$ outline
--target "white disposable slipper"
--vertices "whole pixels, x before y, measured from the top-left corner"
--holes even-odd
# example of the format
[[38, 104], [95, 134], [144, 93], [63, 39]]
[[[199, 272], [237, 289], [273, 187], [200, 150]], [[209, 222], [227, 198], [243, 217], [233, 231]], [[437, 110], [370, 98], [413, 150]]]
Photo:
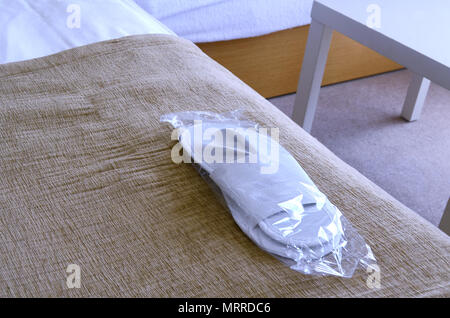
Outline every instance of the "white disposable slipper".
[[[236, 222], [240, 227], [255, 243], [268, 252], [297, 261], [302, 258], [315, 259], [321, 258], [340, 246], [343, 229], [340, 220], [340, 213], [317, 188], [305, 172], [291, 155], [275, 141], [263, 134], [249, 135], [237, 128], [229, 128], [226, 123], [218, 123], [185, 126], [179, 139], [184, 151], [208, 173], [208, 177], [219, 187]], [[216, 159], [223, 155], [233, 155], [233, 163], [225, 163], [204, 159], [205, 150], [211, 150]], [[246, 161], [256, 155], [257, 161], [250, 163], [239, 163], [239, 154]], [[278, 148], [277, 156], [269, 155], [261, 145], [270, 149]], [[232, 134], [234, 142], [227, 145], [227, 134]], [[204, 141], [204, 135], [216, 137]]]
[[[225, 199], [234, 219], [241, 229], [255, 242], [263, 249], [268, 252], [297, 262], [302, 259], [317, 259], [328, 254], [340, 246], [341, 242], [341, 235], [333, 235], [334, 230], [331, 230], [329, 235], [325, 234], [322, 239], [315, 239], [315, 237], [319, 236], [321, 231], [317, 231], [318, 224], [323, 224], [323, 219], [321, 223], [313, 224], [309, 229], [307, 224], [290, 219], [283, 211], [262, 221], [253, 227], [249, 227], [246, 219], [245, 212], [230, 198], [224, 193]], [[281, 220], [290, 223], [298, 222], [297, 226], [292, 226], [289, 224], [284, 228], [279, 227], [279, 221], [272, 222], [272, 220]], [[288, 235], [284, 237], [279, 233], [284, 229], [293, 229], [291, 230], [292, 236]], [[314, 214], [323, 216], [322, 212]], [[330, 226], [335, 228], [331, 221]], [[315, 240], [310, 240], [312, 236]]]

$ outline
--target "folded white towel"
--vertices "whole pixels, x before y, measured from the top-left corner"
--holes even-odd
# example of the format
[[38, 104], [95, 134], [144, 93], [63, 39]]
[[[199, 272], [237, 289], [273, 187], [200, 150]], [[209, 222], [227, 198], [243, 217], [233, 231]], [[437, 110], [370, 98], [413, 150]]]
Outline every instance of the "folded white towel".
[[252, 37], [274, 32], [299, 26], [309, 24], [311, 20], [311, 11], [313, 0], [198, 0], [194, 1], [178, 0], [135, 0], [137, 4], [170, 28], [179, 36], [195, 42], [210, 42]]

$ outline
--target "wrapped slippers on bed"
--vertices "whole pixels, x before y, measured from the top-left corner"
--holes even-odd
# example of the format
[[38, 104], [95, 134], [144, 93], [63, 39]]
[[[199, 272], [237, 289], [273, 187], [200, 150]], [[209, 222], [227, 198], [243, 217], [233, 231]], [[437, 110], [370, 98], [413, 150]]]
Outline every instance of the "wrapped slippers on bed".
[[162, 117], [161, 121], [170, 122], [174, 128], [178, 128], [178, 139], [183, 151], [184, 162], [193, 162], [203, 177], [223, 199], [235, 221], [245, 234], [260, 248], [274, 255], [293, 269], [306, 274], [333, 275], [347, 277], [351, 277], [358, 264], [366, 265], [375, 263], [372, 253], [362, 238], [340, 212], [315, 185], [306, 173], [289, 152], [279, 145], [277, 141], [261, 131], [257, 125], [241, 117], [240, 111], [223, 114], [217, 114], [205, 112], [189, 112], [168, 114]]

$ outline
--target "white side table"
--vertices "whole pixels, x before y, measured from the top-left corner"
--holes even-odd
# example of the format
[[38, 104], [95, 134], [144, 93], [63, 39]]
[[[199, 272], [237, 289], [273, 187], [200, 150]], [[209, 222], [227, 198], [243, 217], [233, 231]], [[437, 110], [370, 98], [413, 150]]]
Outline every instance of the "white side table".
[[333, 29], [353, 39], [404, 66], [412, 71], [414, 75], [410, 84], [401, 115], [408, 121], [418, 120], [430, 84], [430, 80], [450, 90], [450, 0], [432, 0], [428, 1], [416, 0], [315, 0], [311, 13], [312, 21], [298, 86], [293, 115], [293, 119], [307, 131], [311, 130]]

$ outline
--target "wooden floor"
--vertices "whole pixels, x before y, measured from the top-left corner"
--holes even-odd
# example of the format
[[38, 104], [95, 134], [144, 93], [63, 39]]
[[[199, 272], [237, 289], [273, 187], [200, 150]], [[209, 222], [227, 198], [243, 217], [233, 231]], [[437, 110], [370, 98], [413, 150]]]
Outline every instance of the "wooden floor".
[[[224, 66], [266, 98], [291, 93], [296, 91], [298, 79], [309, 30], [309, 26], [303, 26], [256, 37], [226, 41], [197, 44], [204, 52]], [[403, 67], [339, 33], [334, 32], [322, 85], [327, 85], [390, 71], [402, 68]]]

